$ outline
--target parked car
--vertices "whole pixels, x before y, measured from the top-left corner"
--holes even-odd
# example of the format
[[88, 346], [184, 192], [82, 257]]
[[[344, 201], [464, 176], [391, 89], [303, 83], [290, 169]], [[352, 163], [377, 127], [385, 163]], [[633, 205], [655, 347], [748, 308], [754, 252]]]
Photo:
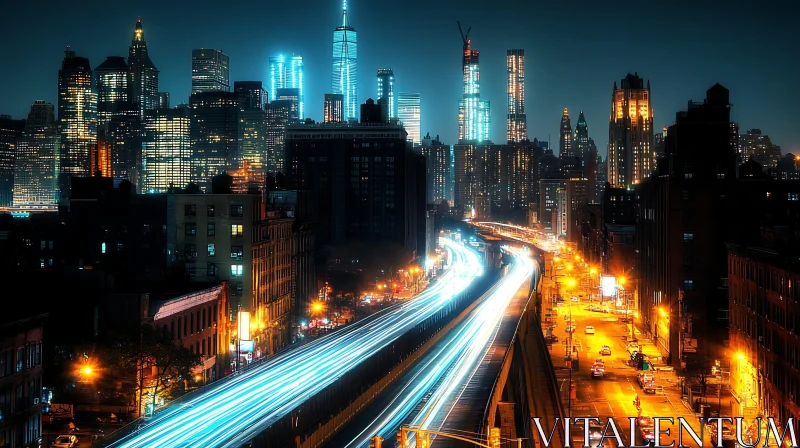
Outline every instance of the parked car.
[[56, 439], [51, 445], [52, 447], [61, 448], [72, 448], [78, 444], [78, 438], [73, 435], [59, 435]]
[[572, 296], [570, 300], [572, 301], [570, 302], [574, 302], [576, 303], [580, 301], [580, 299], [576, 296]]
[[611, 348], [608, 346], [606, 345], [602, 347], [600, 351], [600, 354], [604, 356], [610, 356], [612, 353]]
[[647, 394], [655, 394], [656, 392], [656, 386], [655, 381], [650, 381], [645, 383], [642, 387], [643, 391]]
[[585, 329], [585, 334], [595, 334], [595, 330], [593, 326], [586, 326]]
[[637, 377], [638, 385], [639, 383], [640, 387], [644, 388], [645, 385], [649, 383], [654, 382], [654, 378], [652, 374], [640, 373], [639, 373]]
[[640, 416], [637, 420], [637, 425], [641, 428], [653, 428], [654, 426], [654, 422], [652, 418], [647, 416]]

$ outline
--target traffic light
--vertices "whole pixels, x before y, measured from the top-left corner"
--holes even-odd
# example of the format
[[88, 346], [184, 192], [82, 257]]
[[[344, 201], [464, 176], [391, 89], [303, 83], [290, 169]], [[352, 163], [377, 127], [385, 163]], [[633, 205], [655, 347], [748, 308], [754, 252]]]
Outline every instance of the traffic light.
[[404, 448], [409, 446], [409, 443], [406, 431], [405, 429], [401, 428], [397, 433], [397, 441], [400, 447]]
[[382, 443], [383, 439], [379, 436], [375, 435], [377, 436], [372, 437], [370, 443], [370, 448], [382, 448]]
[[415, 434], [415, 438], [416, 446], [419, 448], [429, 448], [430, 444], [430, 440], [429, 435], [423, 432], [418, 430]]

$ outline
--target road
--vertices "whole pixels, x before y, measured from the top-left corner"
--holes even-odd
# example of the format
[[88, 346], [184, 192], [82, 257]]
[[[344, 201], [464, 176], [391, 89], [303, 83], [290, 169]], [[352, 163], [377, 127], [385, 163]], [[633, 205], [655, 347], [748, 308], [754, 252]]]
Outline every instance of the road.
[[[408, 423], [427, 429], [438, 430], [459, 400], [464, 389], [480, 366], [491, 346], [509, 303], [519, 289], [528, 287], [535, 265], [528, 256], [509, 249], [518, 255], [510, 271], [484, 298], [478, 306], [416, 365], [402, 377], [339, 434], [328, 442], [326, 446], [345, 447], [358, 447], [369, 446], [370, 436], [381, 435], [389, 446], [401, 424]], [[465, 428], [472, 431], [476, 428]]]
[[413, 300], [401, 303], [308, 344], [283, 354], [268, 362], [217, 386], [211, 386], [207, 392], [181, 405], [166, 410], [139, 431], [111, 445], [116, 447], [135, 448], [239, 447], [368, 357], [383, 348], [425, 319], [445, 307], [451, 298], [465, 289], [482, 271], [478, 256], [475, 252], [449, 240], [443, 240], [450, 255], [451, 267], [437, 282]]
[[[562, 308], [554, 307], [558, 314], [558, 323], [553, 333], [560, 339], [550, 346], [551, 357], [559, 379], [563, 399], [572, 417], [598, 417], [602, 419], [613, 417], [620, 427], [624, 441], [629, 444], [630, 427], [627, 418], [639, 415], [633, 402], [638, 394], [643, 416], [685, 417], [699, 434], [699, 424], [693, 413], [686, 408], [681, 400], [674, 372], [653, 372], [658, 386], [663, 386], [663, 393], [646, 395], [637, 383], [636, 376], [639, 372], [625, 363], [631, 357], [626, 349], [631, 330], [631, 325], [619, 322], [620, 315], [586, 310], [590, 305], [587, 299], [575, 304], [568, 297]], [[571, 380], [577, 384], [576, 399], [569, 399], [570, 376], [565, 360], [567, 346], [566, 317], [570, 315], [577, 328], [572, 339], [579, 361], [579, 371], [572, 371]], [[593, 379], [590, 375], [591, 366], [597, 358], [604, 358], [606, 375], [601, 379]], [[645, 354], [657, 354], [656, 348], [640, 337], [638, 341]], [[605, 344], [613, 350], [611, 356], [603, 356], [598, 353]], [[585, 334], [586, 325], [595, 327], [595, 334]]]

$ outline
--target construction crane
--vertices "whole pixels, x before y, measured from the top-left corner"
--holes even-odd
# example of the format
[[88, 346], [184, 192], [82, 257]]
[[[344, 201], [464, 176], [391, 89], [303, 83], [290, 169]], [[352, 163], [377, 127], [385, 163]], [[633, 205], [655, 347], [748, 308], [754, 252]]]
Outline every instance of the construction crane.
[[463, 42], [464, 48], [466, 50], [470, 48], [470, 44], [469, 35], [471, 31], [471, 27], [469, 27], [465, 35], [459, 20], [457, 23]]

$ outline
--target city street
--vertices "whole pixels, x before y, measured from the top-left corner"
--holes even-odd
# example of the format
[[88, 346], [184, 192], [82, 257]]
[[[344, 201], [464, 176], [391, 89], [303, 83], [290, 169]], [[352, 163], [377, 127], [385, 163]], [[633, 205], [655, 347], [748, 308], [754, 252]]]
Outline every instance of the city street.
[[[624, 315], [615, 314], [607, 302], [603, 307], [609, 309], [608, 313], [586, 310], [591, 305], [587, 299], [572, 303], [567, 295], [562, 307], [554, 306], [546, 312], [557, 313], [557, 326], [552, 333], [560, 339], [550, 345], [550, 352], [559, 382], [564, 403], [572, 417], [613, 417], [619, 425], [626, 444], [630, 443], [629, 436], [630, 431], [627, 418], [638, 415], [634, 401], [638, 394], [643, 416], [656, 417], [683, 417], [690, 421], [696, 432], [701, 430], [693, 412], [686, 408], [680, 397], [680, 393], [674, 371], [647, 371], [653, 374], [657, 386], [664, 386], [654, 394], [646, 394], [638, 384], [636, 377], [639, 371], [625, 363], [631, 357], [626, 349], [632, 326], [619, 321]], [[566, 367], [565, 358], [568, 338], [566, 318], [570, 316], [576, 328], [571, 341], [579, 364], [579, 370], [572, 371], [571, 382], [577, 385], [575, 397], [569, 398], [570, 372]], [[605, 376], [597, 379], [591, 377], [591, 367], [598, 357], [605, 361]], [[654, 347], [637, 333], [638, 342], [645, 354], [657, 354]], [[611, 355], [603, 356], [599, 353], [604, 344], [611, 348]], [[585, 326], [594, 326], [595, 334], [585, 334]], [[660, 360], [653, 359], [657, 366]]]

